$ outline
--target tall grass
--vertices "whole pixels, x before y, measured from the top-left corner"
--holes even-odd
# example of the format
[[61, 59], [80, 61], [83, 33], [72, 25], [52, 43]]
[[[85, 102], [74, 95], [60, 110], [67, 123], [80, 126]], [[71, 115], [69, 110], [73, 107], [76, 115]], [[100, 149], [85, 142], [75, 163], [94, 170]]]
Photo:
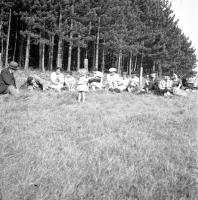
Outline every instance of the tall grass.
[[151, 95], [113, 94], [106, 91], [100, 92], [90, 92], [87, 96], [87, 101], [83, 104], [76, 103], [76, 93], [65, 92], [60, 95], [55, 92], [50, 91], [46, 92], [30, 92], [26, 97], [17, 99], [7, 96], [0, 96], [0, 193], [3, 200], [17, 200], [21, 199], [32, 200], [57, 200], [102, 199], [123, 200], [127, 199], [134, 200], [182, 200], [187, 199], [194, 200], [198, 199], [197, 177], [198, 173], [197, 162], [197, 94], [190, 94], [187, 98], [181, 97], [175, 97], [169, 98]]

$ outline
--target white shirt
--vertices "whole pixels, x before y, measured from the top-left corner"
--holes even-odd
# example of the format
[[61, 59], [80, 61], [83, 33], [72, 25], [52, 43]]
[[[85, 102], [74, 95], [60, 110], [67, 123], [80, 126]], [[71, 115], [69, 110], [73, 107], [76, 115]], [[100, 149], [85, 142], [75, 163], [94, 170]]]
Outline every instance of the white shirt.
[[111, 75], [113, 74], [108, 74], [107, 77], [107, 81], [109, 85], [110, 88], [116, 88], [118, 84], [119, 80], [120, 79], [118, 74], [114, 73], [116, 74]]
[[65, 77], [65, 84], [68, 85], [66, 86], [75, 85], [76, 81], [76, 79], [72, 76], [68, 77]]
[[136, 77], [131, 78], [130, 83], [130, 85], [136, 87], [134, 86], [138, 86], [140, 81], [139, 77], [135, 76]]
[[127, 78], [120, 78], [119, 83], [119, 85], [122, 85], [127, 87], [129, 83], [129, 79]]
[[56, 72], [52, 72], [50, 78], [52, 83], [58, 85], [59, 84], [63, 85], [64, 83], [64, 75], [61, 73], [57, 75]]

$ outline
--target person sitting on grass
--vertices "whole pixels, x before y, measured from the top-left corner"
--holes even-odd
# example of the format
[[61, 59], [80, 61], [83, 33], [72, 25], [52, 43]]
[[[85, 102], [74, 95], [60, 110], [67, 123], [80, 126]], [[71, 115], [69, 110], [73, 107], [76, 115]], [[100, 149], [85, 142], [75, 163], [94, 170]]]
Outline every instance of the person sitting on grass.
[[9, 94], [14, 96], [18, 96], [19, 95], [19, 91], [16, 86], [16, 81], [14, 75], [15, 71], [16, 72], [18, 68], [18, 63], [17, 63], [13, 61], [12, 60], [9, 64], [9, 66], [1, 71], [0, 78], [0, 94]]
[[72, 75], [72, 72], [68, 72], [66, 73], [65, 82], [65, 87], [70, 91], [74, 91], [75, 90], [76, 80]]
[[129, 78], [127, 77], [127, 73], [125, 72], [123, 72], [123, 77], [120, 77], [117, 88], [120, 92], [126, 91], [128, 87], [129, 83]]
[[86, 92], [88, 92], [88, 85], [87, 70], [85, 69], [80, 69], [79, 72], [79, 76], [80, 76], [77, 82], [77, 88], [76, 88], [78, 92], [78, 101], [79, 103], [82, 102], [84, 103], [86, 99]]
[[51, 85], [51, 89], [52, 88], [58, 91], [59, 92], [61, 92], [61, 90], [64, 86], [64, 76], [61, 72], [61, 67], [58, 66], [56, 69], [56, 71], [51, 73], [50, 79], [52, 83]]
[[50, 88], [51, 87], [51, 83], [50, 82], [43, 79], [36, 75], [33, 75], [29, 76], [25, 82], [20, 88], [22, 88], [22, 89], [26, 87], [30, 90], [39, 89], [44, 91]]
[[127, 88], [128, 92], [133, 92], [138, 90], [139, 88], [140, 79], [139, 78], [136, 74], [132, 74], [132, 76], [129, 82], [129, 84]]
[[147, 94], [148, 92], [149, 94], [150, 86], [150, 81], [151, 83], [150, 77], [151, 76], [147, 75], [145, 77], [145, 84], [144, 88]]
[[118, 74], [117, 73], [116, 74], [117, 70], [116, 68], [110, 68], [109, 70], [110, 74], [107, 75], [107, 87], [108, 87], [110, 91], [114, 91], [118, 90], [117, 86], [118, 88], [119, 79], [120, 79]]
[[172, 78], [173, 84], [173, 89], [172, 90], [174, 95], [181, 96], [187, 96], [187, 93], [183, 90], [181, 89], [182, 85], [182, 80], [175, 74], [174, 73]]
[[93, 76], [94, 77], [90, 77], [88, 81], [89, 86], [95, 91], [96, 89], [100, 89], [100, 91], [103, 87], [103, 78], [104, 76], [102, 72], [98, 71], [94, 71]]
[[159, 80], [158, 85], [159, 93], [165, 96], [172, 96], [172, 81], [171, 81], [169, 76], [163, 76], [161, 80]]

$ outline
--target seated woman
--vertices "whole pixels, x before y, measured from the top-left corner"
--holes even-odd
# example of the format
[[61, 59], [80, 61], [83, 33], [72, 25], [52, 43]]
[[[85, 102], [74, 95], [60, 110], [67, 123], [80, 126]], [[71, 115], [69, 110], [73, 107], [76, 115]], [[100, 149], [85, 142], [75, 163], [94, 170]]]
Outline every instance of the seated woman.
[[176, 74], [173, 74], [172, 80], [173, 82], [173, 90], [172, 88], [173, 92], [174, 95], [183, 96], [187, 96], [187, 93], [183, 90], [181, 89], [182, 85], [182, 80], [180, 79], [179, 78]]
[[66, 88], [70, 91], [74, 91], [75, 89], [76, 83], [76, 79], [72, 76], [72, 72], [67, 72], [65, 79], [65, 84]]
[[61, 68], [59, 67], [57, 67], [56, 71], [51, 73], [50, 79], [52, 84], [51, 83], [51, 88], [52, 88], [58, 91], [59, 92], [61, 92], [61, 90], [64, 86], [64, 76], [61, 72]]
[[93, 77], [90, 77], [88, 81], [89, 86], [93, 89], [91, 90], [102, 89], [103, 87], [103, 77], [104, 77], [103, 73], [99, 71], [95, 71], [93, 74]]
[[109, 70], [110, 74], [107, 75], [107, 86], [111, 92], [112, 91], [117, 90], [118, 85], [119, 81], [119, 79], [120, 79], [118, 74], [117, 73], [116, 74], [117, 70], [116, 68], [110, 68]]
[[130, 93], [131, 92], [138, 90], [140, 81], [139, 76], [138, 78], [136, 74], [132, 74], [132, 76], [129, 82], [129, 84], [127, 89]]
[[160, 81], [159, 79], [158, 85], [159, 93], [165, 96], [171, 96], [172, 90], [172, 81], [171, 81], [169, 76], [164, 76]]
[[145, 78], [145, 83], [144, 88], [147, 93], [149, 92], [151, 80], [149, 75], [146, 75]]
[[117, 88], [119, 88], [117, 89], [121, 91], [120, 92], [126, 91], [128, 87], [129, 83], [129, 78], [128, 80], [127, 74], [125, 71], [123, 74], [123, 77], [120, 77]]

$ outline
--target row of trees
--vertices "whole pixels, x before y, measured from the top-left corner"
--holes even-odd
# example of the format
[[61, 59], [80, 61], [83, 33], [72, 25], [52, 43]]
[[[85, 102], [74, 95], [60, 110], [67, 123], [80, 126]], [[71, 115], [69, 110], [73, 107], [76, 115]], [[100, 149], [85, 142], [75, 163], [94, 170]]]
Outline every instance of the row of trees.
[[161, 74], [167, 71], [173, 70], [178, 73], [185, 73], [191, 70], [196, 62], [195, 50], [193, 49], [189, 40], [178, 27], [170, 3], [166, 0], [4, 0], [0, 2], [0, 35], [1, 57], [5, 66], [9, 60], [16, 60], [26, 71], [30, 66], [39, 67], [42, 71], [49, 70], [53, 70], [57, 65], [68, 71], [73, 70], [78, 70], [84, 66], [84, 59], [88, 59], [88, 66], [90, 70], [99, 70], [104, 71], [111, 67], [116, 67], [119, 72], [126, 71], [130, 74], [134, 71], [148, 72], [157, 71]]

